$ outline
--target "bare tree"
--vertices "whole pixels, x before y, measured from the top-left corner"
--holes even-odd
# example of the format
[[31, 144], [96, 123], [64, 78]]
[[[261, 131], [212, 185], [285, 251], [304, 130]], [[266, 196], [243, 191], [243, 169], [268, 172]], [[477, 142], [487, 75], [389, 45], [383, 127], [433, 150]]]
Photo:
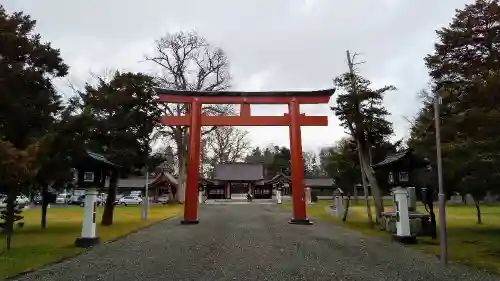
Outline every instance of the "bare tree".
[[236, 162], [242, 160], [250, 149], [250, 142], [248, 136], [248, 131], [239, 129], [235, 127], [225, 126], [216, 128], [208, 137], [206, 142], [208, 151], [211, 155], [213, 160], [212, 163]]
[[[231, 79], [228, 60], [222, 49], [210, 45], [206, 40], [194, 32], [181, 32], [169, 34], [156, 41], [156, 50], [154, 54], [145, 58], [161, 67], [161, 74], [157, 77], [161, 86], [169, 89], [199, 91], [221, 91], [229, 88]], [[187, 158], [188, 130], [187, 126], [166, 126], [156, 133], [156, 139], [166, 138], [174, 140], [175, 152], [177, 157], [179, 177], [179, 188], [176, 199], [179, 203], [184, 201], [186, 176]], [[228, 115], [234, 113], [234, 105], [206, 105], [203, 109], [203, 114], [210, 115]], [[165, 104], [165, 110], [166, 114], [174, 116], [185, 115], [188, 111], [188, 104]], [[202, 130], [202, 136], [209, 133], [216, 128], [210, 128]]]

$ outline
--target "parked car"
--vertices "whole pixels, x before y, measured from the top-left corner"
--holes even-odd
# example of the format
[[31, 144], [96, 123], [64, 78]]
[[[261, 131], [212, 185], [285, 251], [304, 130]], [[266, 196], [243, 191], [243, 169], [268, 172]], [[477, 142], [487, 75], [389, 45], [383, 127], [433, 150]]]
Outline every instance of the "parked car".
[[42, 196], [40, 195], [38, 195], [34, 197], [34, 202], [33, 200], [34, 204], [38, 205], [41, 204], [42, 204]]
[[56, 198], [56, 199], [55, 203], [58, 204], [67, 204], [69, 200], [71, 197], [71, 195], [65, 194], [59, 194]]
[[80, 197], [84, 195], [72, 195], [68, 200], [68, 204], [71, 205], [79, 205], [81, 202], [79, 200]]
[[142, 192], [140, 191], [132, 191], [129, 196], [132, 197], [137, 197], [141, 198], [142, 196]]
[[158, 203], [164, 204], [162, 205], [168, 204], [168, 199], [170, 199], [166, 196], [161, 196], [163, 197], [158, 197], [157, 202]]
[[[101, 206], [104, 205], [105, 201], [101, 198], [100, 197], [96, 197], [95, 202], [97, 206]], [[82, 207], [84, 207], [85, 203], [85, 195], [83, 195], [81, 199], [81, 201], [79, 205]]]
[[82, 205], [84, 202], [85, 195], [79, 195], [81, 196], [76, 196], [76, 198], [74, 198], [70, 199], [70, 200], [69, 204], [74, 205]]
[[16, 203], [22, 206], [24, 206], [29, 204], [29, 198], [22, 194], [16, 197]]
[[122, 205], [126, 206], [129, 205], [138, 205], [142, 203], [142, 199], [138, 197], [126, 196], [119, 200], [119, 204]]
[[7, 204], [6, 203], [6, 198], [8, 198], [4, 195], [0, 195], [0, 208], [5, 208]]
[[[25, 196], [21, 194], [22, 195], [17, 196], [16, 199], [15, 203], [21, 206], [19, 207], [23, 207], [29, 204], [29, 199]], [[7, 205], [7, 196], [3, 195], [0, 195], [0, 208], [5, 208]]]

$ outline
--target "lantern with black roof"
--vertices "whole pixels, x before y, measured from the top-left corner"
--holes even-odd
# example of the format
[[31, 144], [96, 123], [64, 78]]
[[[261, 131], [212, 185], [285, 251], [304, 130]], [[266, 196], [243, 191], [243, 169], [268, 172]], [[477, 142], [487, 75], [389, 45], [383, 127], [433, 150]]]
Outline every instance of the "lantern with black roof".
[[372, 167], [376, 172], [387, 173], [388, 182], [391, 187], [405, 187], [414, 186], [413, 171], [419, 169], [424, 168], [428, 166], [428, 162], [423, 159], [421, 159], [413, 154], [411, 149], [409, 149], [395, 154], [389, 155], [383, 160], [376, 164], [372, 165]]
[[78, 247], [88, 247], [96, 244], [99, 242], [99, 238], [96, 234], [96, 201], [99, 189], [104, 187], [105, 179], [107, 174], [114, 169], [118, 168], [119, 166], [106, 159], [106, 157], [97, 153], [89, 151], [84, 151], [86, 152], [73, 160], [73, 165], [76, 170], [76, 179], [77, 185], [81, 188], [85, 188], [84, 211], [81, 236], [76, 239], [75, 244]]

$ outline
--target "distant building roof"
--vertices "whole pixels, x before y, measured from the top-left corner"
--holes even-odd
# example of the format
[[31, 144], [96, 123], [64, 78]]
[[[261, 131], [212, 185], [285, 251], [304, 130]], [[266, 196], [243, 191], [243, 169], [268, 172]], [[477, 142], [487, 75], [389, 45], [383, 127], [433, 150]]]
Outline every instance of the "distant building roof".
[[384, 159], [381, 162], [371, 165], [374, 169], [376, 169], [393, 166], [397, 166], [401, 168], [401, 166], [405, 166], [411, 168], [409, 169], [416, 168], [421, 168], [425, 167], [429, 164], [428, 160], [420, 158], [413, 154], [412, 149], [408, 149], [394, 154], [389, 155]]
[[[332, 178], [323, 177], [319, 177], [317, 178], [305, 178], [303, 183], [307, 186], [316, 187], [333, 187], [333, 186], [335, 182]], [[284, 182], [291, 183], [291, 177], [284, 174], [284, 173], [281, 172], [276, 174], [273, 178], [265, 182], [268, 184], [274, 184], [280, 182]]]
[[[144, 176], [134, 176], [136, 177], [122, 178], [118, 179], [117, 186], [119, 188], [141, 188], [145, 187], [146, 181], [146, 177]], [[156, 179], [154, 177], [150, 177], [148, 180], [149, 184], [153, 183]], [[108, 178], [105, 183], [105, 187], [109, 187], [109, 178]]]
[[380, 162], [372, 165], [372, 167], [381, 167], [395, 162], [402, 159], [404, 157], [411, 151], [408, 150], [406, 150], [404, 151], [390, 155], [389, 155], [384, 159]]
[[88, 151], [86, 151], [88, 156], [100, 162], [113, 166], [118, 166], [110, 161], [103, 155], [94, 152]]
[[263, 179], [263, 165], [259, 164], [239, 163], [228, 163], [226, 164], [217, 164], [215, 167], [215, 175], [214, 179], [224, 181], [255, 181]]
[[334, 180], [331, 178], [308, 178], [304, 179], [305, 186], [318, 187], [333, 187], [334, 183]]

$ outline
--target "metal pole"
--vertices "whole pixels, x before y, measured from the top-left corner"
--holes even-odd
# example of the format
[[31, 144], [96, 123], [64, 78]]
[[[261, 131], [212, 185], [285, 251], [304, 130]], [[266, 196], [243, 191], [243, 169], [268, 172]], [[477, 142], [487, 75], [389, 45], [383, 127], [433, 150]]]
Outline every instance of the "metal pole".
[[148, 218], [149, 201], [149, 197], [148, 193], [149, 193], [148, 189], [149, 175], [148, 166], [146, 166], [146, 171], [145, 190], [145, 194], [143, 203], [142, 214], [141, 218], [144, 220], [147, 220]]
[[443, 188], [442, 163], [441, 141], [440, 130], [440, 117], [439, 106], [441, 102], [439, 93], [439, 89], [436, 93], [434, 105], [435, 119], [436, 141], [437, 162], [438, 182], [439, 192], [438, 196], [439, 212], [439, 219], [440, 227], [439, 225], [440, 237], [440, 260], [442, 265], [447, 266], [447, 245], [446, 222], [446, 209], [445, 211], [446, 200]]

